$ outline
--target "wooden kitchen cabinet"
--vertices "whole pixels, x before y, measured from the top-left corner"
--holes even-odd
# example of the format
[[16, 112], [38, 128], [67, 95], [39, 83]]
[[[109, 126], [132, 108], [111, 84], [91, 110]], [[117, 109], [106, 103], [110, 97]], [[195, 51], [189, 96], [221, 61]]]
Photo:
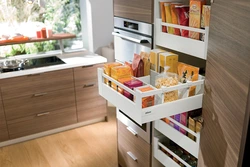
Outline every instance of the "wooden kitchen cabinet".
[[114, 0], [114, 16], [118, 17], [125, 18], [142, 22], [153, 24], [154, 10], [153, 11], [154, 5], [154, 1], [152, 0]]
[[97, 118], [107, 117], [107, 107], [106, 100], [100, 96], [98, 91], [97, 72], [97, 68], [103, 66], [101, 63], [97, 65], [90, 66], [86, 66], [75, 68], [74, 69], [75, 84], [76, 98], [76, 102], [77, 110], [78, 122], [86, 121], [91, 120]]
[[137, 135], [133, 135], [129, 130], [128, 132], [127, 126], [118, 120], [117, 119], [118, 129], [118, 162], [121, 167], [150, 167], [151, 152], [150, 145], [144, 139]]
[[198, 161], [198, 167], [240, 167], [242, 160], [245, 144], [247, 132], [247, 128], [249, 123], [249, 110], [247, 110], [249, 91], [249, 85], [250, 77], [249, 73], [250, 69], [250, 44], [250, 1], [242, 0], [235, 1], [231, 0], [227, 1], [223, 0], [217, 0], [212, 3], [211, 19], [209, 33], [208, 53], [206, 67], [206, 74], [205, 87], [206, 93], [203, 102], [203, 107], [204, 127], [201, 132], [200, 145], [200, 151]]
[[0, 94], [0, 142], [7, 140], [8, 140], [9, 136], [8, 138], [8, 132], [6, 124], [5, 116], [2, 102], [1, 93]]

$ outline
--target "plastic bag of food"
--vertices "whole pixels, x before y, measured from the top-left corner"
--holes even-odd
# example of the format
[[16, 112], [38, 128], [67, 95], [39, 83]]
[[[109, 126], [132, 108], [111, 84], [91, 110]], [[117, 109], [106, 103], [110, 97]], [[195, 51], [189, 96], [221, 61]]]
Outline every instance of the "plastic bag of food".
[[[175, 6], [177, 13], [179, 25], [185, 26], [189, 26], [189, 6], [187, 5], [184, 5], [180, 6]], [[181, 30], [181, 36], [186, 37], [188, 37], [189, 33], [189, 31], [187, 30]]]

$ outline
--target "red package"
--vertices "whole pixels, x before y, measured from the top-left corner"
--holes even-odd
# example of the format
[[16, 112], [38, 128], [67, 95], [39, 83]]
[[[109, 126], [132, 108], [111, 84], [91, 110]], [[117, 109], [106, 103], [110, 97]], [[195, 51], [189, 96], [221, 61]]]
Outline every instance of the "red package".
[[132, 64], [133, 76], [137, 77], [141, 77], [144, 76], [144, 64], [143, 60], [142, 60], [140, 55], [136, 54], [134, 54], [134, 58]]
[[[178, 14], [178, 19], [179, 25], [185, 26], [189, 26], [189, 5], [183, 5], [181, 6], [175, 6], [176, 10]], [[181, 36], [186, 37], [188, 37], [189, 31], [187, 30], [181, 30]]]

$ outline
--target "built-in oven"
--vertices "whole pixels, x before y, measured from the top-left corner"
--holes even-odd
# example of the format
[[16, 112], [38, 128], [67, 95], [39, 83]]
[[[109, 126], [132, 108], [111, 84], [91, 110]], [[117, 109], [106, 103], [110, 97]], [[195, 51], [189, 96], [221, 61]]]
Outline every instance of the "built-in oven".
[[115, 59], [116, 61], [123, 62], [128, 61], [132, 62], [134, 54], [135, 53], [140, 54], [141, 51], [147, 52], [149, 53], [153, 46], [153, 25], [151, 24], [136, 21], [128, 19], [116, 17], [114, 17], [114, 32], [112, 33], [114, 36]]

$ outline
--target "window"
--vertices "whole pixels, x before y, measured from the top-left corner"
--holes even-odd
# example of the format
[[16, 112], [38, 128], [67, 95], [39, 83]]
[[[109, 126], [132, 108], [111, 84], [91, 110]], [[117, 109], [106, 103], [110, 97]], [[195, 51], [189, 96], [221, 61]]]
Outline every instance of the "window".
[[[52, 29], [53, 33], [71, 33], [76, 35], [78, 37], [76, 39], [64, 40], [64, 44], [65, 50], [70, 49], [78, 49], [83, 47], [81, 25], [80, 0], [0, 0], [0, 38], [6, 38], [14, 35], [21, 34], [30, 37], [37, 37], [36, 31], [44, 27]], [[0, 49], [0, 56], [2, 57], [18, 55], [23, 54], [29, 54], [41, 52], [45, 52], [59, 49], [59, 43], [56, 41], [45, 41], [47, 42], [31, 43], [15, 45], [1, 46]]]

